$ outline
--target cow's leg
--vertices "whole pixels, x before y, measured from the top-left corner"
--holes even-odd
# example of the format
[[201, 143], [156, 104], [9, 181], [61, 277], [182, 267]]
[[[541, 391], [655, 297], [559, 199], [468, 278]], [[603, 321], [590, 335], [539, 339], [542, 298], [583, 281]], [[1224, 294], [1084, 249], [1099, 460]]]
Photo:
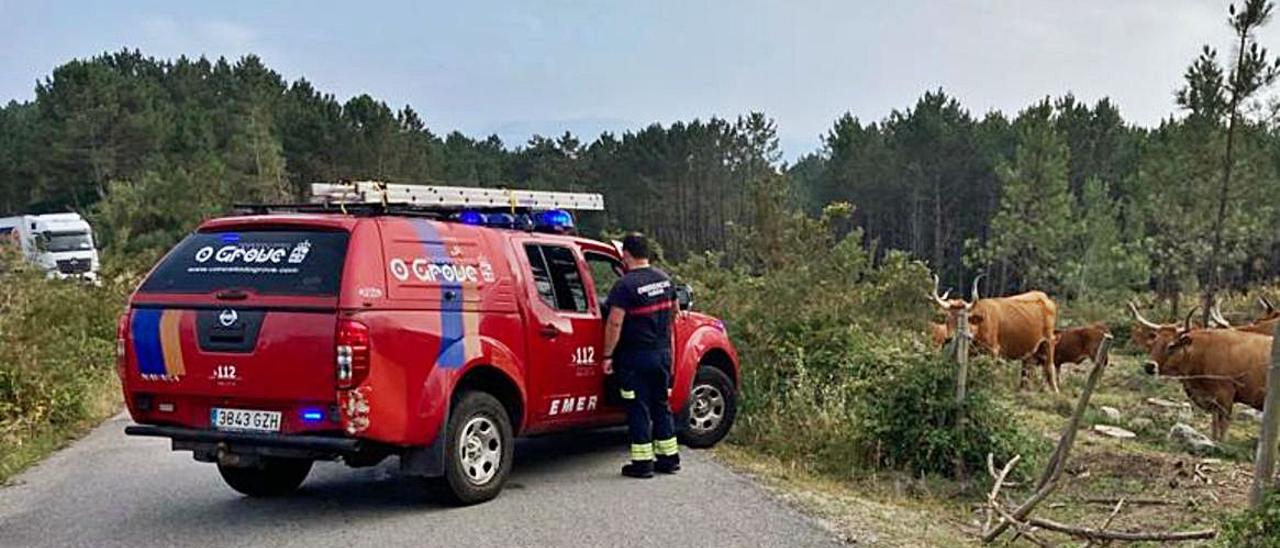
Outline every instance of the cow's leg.
[[1225, 441], [1227, 431], [1230, 424], [1234, 401], [1234, 393], [1226, 393], [1220, 392], [1215, 396], [1214, 415], [1214, 441], [1219, 442]]
[[1052, 335], [1045, 342], [1041, 343], [1046, 347], [1043, 365], [1043, 370], [1047, 381], [1053, 393], [1059, 393], [1058, 374], [1057, 367], [1055, 364], [1055, 350]]

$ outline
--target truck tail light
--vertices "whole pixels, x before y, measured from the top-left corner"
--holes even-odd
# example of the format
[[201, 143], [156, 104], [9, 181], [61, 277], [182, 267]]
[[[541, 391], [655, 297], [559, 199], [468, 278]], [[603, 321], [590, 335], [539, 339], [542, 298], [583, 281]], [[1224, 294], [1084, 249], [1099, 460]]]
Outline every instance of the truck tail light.
[[370, 363], [370, 345], [369, 328], [364, 324], [351, 320], [339, 320], [337, 328], [336, 345], [336, 378], [339, 389], [348, 389], [359, 385], [368, 376]]
[[120, 316], [117, 321], [116, 340], [117, 370], [119, 377], [123, 380], [126, 372], [127, 340], [127, 336], [129, 329], [129, 314], [127, 311]]

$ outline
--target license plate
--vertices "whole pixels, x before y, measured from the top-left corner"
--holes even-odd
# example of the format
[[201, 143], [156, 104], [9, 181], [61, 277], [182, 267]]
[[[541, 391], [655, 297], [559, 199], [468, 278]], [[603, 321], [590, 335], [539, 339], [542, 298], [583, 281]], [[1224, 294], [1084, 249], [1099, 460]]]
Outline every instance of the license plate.
[[213, 408], [211, 412], [211, 421], [213, 428], [221, 430], [233, 430], [267, 432], [280, 432], [282, 412], [271, 411]]

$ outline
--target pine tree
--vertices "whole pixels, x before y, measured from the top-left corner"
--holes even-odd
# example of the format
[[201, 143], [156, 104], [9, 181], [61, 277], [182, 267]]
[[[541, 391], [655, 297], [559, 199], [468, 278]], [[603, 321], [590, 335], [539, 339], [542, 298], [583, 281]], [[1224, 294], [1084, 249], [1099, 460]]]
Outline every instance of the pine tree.
[[998, 288], [1035, 289], [1055, 292], [1063, 286], [1057, 263], [1068, 249], [1071, 230], [1071, 203], [1068, 188], [1068, 152], [1065, 142], [1052, 125], [1051, 108], [1047, 101], [1024, 112], [1015, 123], [1018, 139], [1013, 161], [1002, 164], [996, 168], [1002, 187], [999, 210], [991, 221], [990, 236], [985, 246], [971, 245], [976, 248], [970, 259], [974, 267], [986, 264], [999, 265]]

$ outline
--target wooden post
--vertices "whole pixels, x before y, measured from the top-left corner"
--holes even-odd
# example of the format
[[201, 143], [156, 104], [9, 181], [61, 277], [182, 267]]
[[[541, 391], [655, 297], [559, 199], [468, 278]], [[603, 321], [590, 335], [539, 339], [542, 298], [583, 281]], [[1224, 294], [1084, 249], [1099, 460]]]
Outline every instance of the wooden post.
[[1100, 380], [1109, 361], [1109, 350], [1113, 340], [1111, 334], [1105, 334], [1094, 359], [1094, 366], [1072, 416], [1064, 430], [1057, 447], [1037, 484], [1037, 488], [1041, 488], [1060, 475], [1069, 452], [1073, 444], [1083, 415], [1088, 406], [1091, 396]]
[[962, 406], [966, 397], [967, 368], [971, 335], [969, 331], [969, 312], [966, 308], [959, 311], [957, 319], [957, 334], [955, 338], [957, 367], [956, 376], [956, 403]]
[[1267, 391], [1265, 399], [1261, 432], [1256, 451], [1254, 479], [1250, 495], [1250, 506], [1254, 508], [1260, 507], [1269, 491], [1273, 488], [1273, 483], [1277, 436], [1280, 431], [1280, 409], [1278, 409], [1280, 394], [1280, 345], [1274, 343], [1275, 336], [1280, 335], [1280, 324], [1277, 324], [1273, 339], [1270, 362], [1267, 375]]
[[[957, 364], [955, 379], [955, 398], [957, 413], [955, 425], [957, 440], [962, 438], [966, 424], [966, 414], [965, 404], [967, 388], [967, 368], [969, 356], [970, 341], [969, 320], [969, 310], [965, 308], [960, 310], [957, 316], [957, 330], [955, 338], [955, 356]], [[962, 457], [957, 455], [954, 462], [956, 479], [966, 483], [967, 475]]]

